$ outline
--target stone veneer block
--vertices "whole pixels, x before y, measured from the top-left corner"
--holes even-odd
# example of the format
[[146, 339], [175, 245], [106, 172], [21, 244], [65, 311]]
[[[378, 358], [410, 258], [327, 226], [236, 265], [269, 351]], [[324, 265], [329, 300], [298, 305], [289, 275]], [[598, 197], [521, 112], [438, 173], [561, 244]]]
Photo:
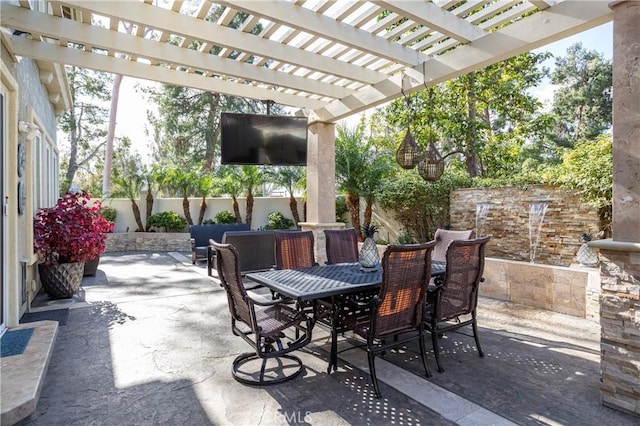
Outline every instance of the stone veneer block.
[[133, 251], [174, 251], [191, 252], [191, 246], [188, 233], [165, 233], [145, 232], [143, 233], [133, 232], [131, 233], [112, 233], [108, 234], [106, 242], [106, 252]]
[[602, 286], [600, 317], [601, 331], [601, 367], [602, 373], [601, 396], [602, 404], [640, 416], [640, 256], [640, 244], [626, 243], [617, 243], [609, 240], [600, 243], [602, 265], [600, 270]]

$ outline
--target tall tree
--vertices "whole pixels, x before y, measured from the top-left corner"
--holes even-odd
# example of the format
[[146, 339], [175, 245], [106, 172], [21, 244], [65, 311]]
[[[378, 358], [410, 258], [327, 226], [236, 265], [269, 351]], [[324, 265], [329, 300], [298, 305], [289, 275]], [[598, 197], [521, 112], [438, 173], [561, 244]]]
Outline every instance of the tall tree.
[[[463, 155], [467, 171], [471, 177], [498, 175], [501, 171], [488, 168], [483, 161], [489, 147], [507, 152], [514, 151], [519, 152], [525, 144], [533, 140], [546, 129], [540, 127], [541, 120], [535, 124], [541, 103], [530, 93], [530, 89], [536, 86], [547, 73], [547, 69], [537, 67], [549, 54], [536, 54], [529, 52], [435, 86], [432, 90], [423, 90], [409, 96], [408, 108], [406, 99], [399, 99], [391, 103], [383, 112], [387, 124], [401, 130], [397, 133], [396, 141], [402, 137], [409, 123], [416, 139], [424, 149], [432, 136], [443, 154], [458, 152]], [[514, 161], [514, 166], [520, 163], [519, 159]]]
[[73, 182], [77, 171], [81, 168], [91, 169], [96, 159], [100, 159], [105, 143], [106, 130], [105, 126], [107, 121], [108, 115], [105, 105], [109, 98], [109, 89], [112, 80], [109, 74], [89, 70], [67, 65], [66, 70], [71, 95], [72, 107], [64, 113], [59, 122], [60, 128], [67, 135], [69, 146], [67, 168], [61, 181], [61, 192], [66, 192]]
[[[214, 171], [219, 150], [218, 143], [220, 136], [220, 113], [225, 111], [254, 113], [263, 112], [267, 106], [259, 101], [241, 98], [179, 86], [163, 85], [158, 89], [147, 89], [150, 98], [158, 107], [158, 114], [148, 114], [149, 120], [153, 128], [153, 133], [157, 136], [153, 148], [154, 161], [170, 166], [185, 167], [197, 166], [206, 172]], [[262, 24], [247, 20], [249, 15], [238, 12], [229, 23], [230, 27], [237, 28], [243, 25], [251, 25], [245, 30], [252, 34], [258, 34], [262, 29]], [[225, 8], [215, 5], [204, 19], [211, 22], [217, 22]], [[236, 51], [229, 51], [228, 58], [232, 60], [241, 58], [243, 62], [253, 62], [255, 58]], [[199, 50], [206, 48], [200, 41], [192, 41], [188, 48]], [[208, 52], [217, 55], [223, 47], [213, 45], [208, 48]], [[182, 44], [185, 39], [178, 37], [170, 37], [170, 43]], [[274, 113], [282, 112], [282, 107], [276, 106], [272, 108]]]
[[603, 133], [611, 127], [612, 121], [612, 61], [604, 59], [602, 54], [594, 50], [589, 51], [584, 48], [581, 43], [576, 43], [568, 48], [566, 57], [556, 58], [556, 66], [551, 75], [553, 84], [559, 85], [554, 94], [554, 99], [552, 111], [557, 121], [554, 132], [556, 144], [565, 147], [571, 147], [580, 139], [591, 139]]

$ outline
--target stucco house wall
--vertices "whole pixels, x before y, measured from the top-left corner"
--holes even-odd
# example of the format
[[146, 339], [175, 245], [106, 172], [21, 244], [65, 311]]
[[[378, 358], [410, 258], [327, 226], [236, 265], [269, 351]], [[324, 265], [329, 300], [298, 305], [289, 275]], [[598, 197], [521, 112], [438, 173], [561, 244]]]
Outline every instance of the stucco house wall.
[[[68, 87], [63, 67], [13, 55], [3, 34], [0, 55], [1, 85], [4, 111], [3, 120], [4, 133], [2, 137], [2, 197], [6, 213], [3, 217], [2, 232], [3, 316], [3, 326], [9, 327], [16, 326], [38, 291], [36, 259], [33, 253], [33, 219], [36, 209], [53, 204], [58, 196], [57, 176], [58, 154], [56, 143], [56, 117], [69, 107]], [[26, 163], [23, 174], [18, 174], [18, 148], [21, 144], [25, 148]], [[19, 186], [24, 188], [24, 203], [20, 203]], [[44, 160], [48, 161], [48, 175], [43, 173]], [[62, 97], [55, 91], [60, 87], [65, 92]]]

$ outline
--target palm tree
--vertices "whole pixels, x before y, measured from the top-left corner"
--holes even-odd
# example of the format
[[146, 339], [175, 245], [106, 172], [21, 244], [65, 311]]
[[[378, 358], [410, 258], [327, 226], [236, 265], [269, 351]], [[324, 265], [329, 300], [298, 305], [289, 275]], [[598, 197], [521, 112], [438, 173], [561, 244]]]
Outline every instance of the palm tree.
[[271, 169], [265, 173], [270, 182], [286, 189], [289, 195], [289, 206], [296, 225], [301, 222], [298, 210], [297, 201], [294, 195], [294, 189], [299, 187], [305, 176], [305, 171], [303, 167], [297, 166], [288, 166], [286, 167], [280, 167], [273, 169]]
[[364, 198], [366, 204], [364, 218], [364, 225], [368, 227], [371, 223], [372, 207], [375, 201], [376, 195], [382, 181], [389, 173], [391, 167], [389, 154], [377, 148], [370, 139], [364, 140], [364, 124], [362, 120], [357, 127], [351, 129], [341, 125], [337, 126], [336, 149], [336, 180], [340, 189], [345, 192], [345, 197], [352, 225], [359, 233], [362, 240], [360, 221], [360, 199]]
[[178, 194], [181, 194], [183, 198], [183, 213], [189, 225], [193, 225], [193, 221], [190, 212], [190, 202], [188, 198], [191, 191], [196, 185], [198, 178], [196, 174], [191, 171], [185, 171], [179, 168], [174, 168], [167, 171], [163, 182], [173, 191]]
[[230, 167], [224, 166], [219, 169], [220, 173], [219, 186], [222, 192], [231, 196], [232, 198], [232, 206], [237, 223], [242, 223], [242, 220], [237, 199], [238, 195], [241, 193], [242, 189], [239, 170], [237, 167]]
[[196, 189], [198, 193], [201, 197], [201, 201], [198, 220], [198, 225], [201, 225], [203, 222], [205, 213], [207, 208], [206, 199], [208, 196], [212, 194], [215, 189], [214, 184], [215, 180], [212, 176], [207, 174], [203, 174], [200, 178], [197, 183]]
[[358, 231], [360, 239], [362, 240], [360, 221], [360, 198], [361, 178], [364, 173], [365, 164], [361, 142], [363, 135], [363, 125], [361, 122], [357, 127], [351, 129], [341, 125], [337, 125], [336, 150], [336, 181], [340, 189], [345, 192], [345, 198], [352, 226]]
[[142, 232], [146, 231], [142, 222], [139, 207], [136, 202], [137, 199], [141, 190], [144, 186], [145, 180], [144, 175], [135, 173], [134, 174], [115, 176], [112, 182], [115, 184], [115, 188], [112, 192], [112, 197], [122, 197], [127, 198], [131, 201], [133, 213], [138, 227], [136, 232]]
[[246, 192], [246, 223], [251, 224], [254, 199], [254, 192], [255, 188], [260, 186], [264, 182], [264, 178], [262, 170], [255, 166], [242, 165], [241, 168], [241, 186]]

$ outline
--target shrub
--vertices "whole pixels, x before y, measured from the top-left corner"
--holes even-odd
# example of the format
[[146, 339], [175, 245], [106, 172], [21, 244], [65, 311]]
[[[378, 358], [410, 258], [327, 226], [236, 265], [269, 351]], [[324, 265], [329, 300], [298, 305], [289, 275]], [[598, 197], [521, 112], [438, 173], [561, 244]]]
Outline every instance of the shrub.
[[440, 180], [433, 182], [426, 182], [415, 172], [400, 173], [395, 179], [386, 181], [378, 195], [379, 204], [384, 210], [393, 212], [396, 220], [401, 224], [405, 231], [406, 237], [414, 242], [421, 242], [430, 241], [437, 228], [443, 228], [450, 224], [449, 211], [449, 199], [451, 191], [458, 188], [471, 186], [471, 179], [465, 171], [448, 167]]
[[164, 228], [165, 232], [182, 230], [187, 224], [186, 219], [174, 212], [168, 211], [170, 212], [163, 212], [151, 215], [147, 220], [147, 225], [151, 227], [160, 228]]
[[285, 217], [279, 212], [273, 212], [268, 214], [268, 222], [264, 229], [272, 230], [275, 229], [289, 229], [294, 227], [294, 222], [290, 219]]
[[55, 265], [72, 262], [84, 262], [97, 257], [105, 251], [106, 233], [113, 231], [113, 224], [106, 221], [99, 212], [101, 205], [99, 200], [92, 200], [87, 192], [74, 193], [69, 191], [59, 199], [55, 206], [39, 210], [34, 221], [34, 249], [41, 264]]
[[212, 219], [206, 219], [201, 223], [204, 225], [208, 225], [215, 224], [215, 221]]
[[104, 218], [106, 220], [109, 222], [114, 223], [117, 215], [117, 212], [115, 208], [108, 206], [102, 206], [99, 210], [99, 212]]
[[233, 224], [237, 223], [237, 221], [235, 215], [231, 212], [227, 210], [228, 211], [224, 211], [218, 212], [215, 216], [215, 223], [222, 224]]

